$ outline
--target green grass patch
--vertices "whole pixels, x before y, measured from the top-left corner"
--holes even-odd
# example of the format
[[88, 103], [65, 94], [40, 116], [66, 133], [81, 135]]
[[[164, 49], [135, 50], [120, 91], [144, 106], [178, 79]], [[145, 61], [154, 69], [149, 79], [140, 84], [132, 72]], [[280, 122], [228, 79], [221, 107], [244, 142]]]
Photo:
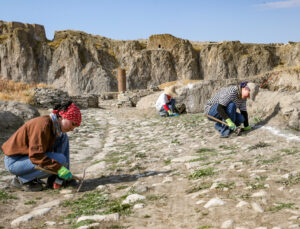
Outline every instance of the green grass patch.
[[263, 142], [260, 141], [260, 142], [254, 145], [249, 147], [248, 149], [250, 150], [254, 150], [260, 148], [264, 148], [265, 147], [272, 146], [270, 144]]
[[127, 227], [116, 225], [111, 225], [105, 228], [106, 229], [125, 229], [129, 227]]
[[7, 171], [1, 171], [0, 174], [0, 176], [3, 176], [11, 174]]
[[68, 200], [63, 203], [63, 206], [66, 207], [70, 208], [73, 213], [69, 214], [66, 218], [74, 218], [78, 217], [82, 215], [107, 214], [116, 213], [125, 214], [129, 214], [131, 209], [131, 205], [127, 204], [121, 204], [121, 199], [112, 200], [108, 199], [108, 197], [97, 191], [94, 191], [86, 193], [83, 196], [75, 200]]
[[189, 162], [204, 161], [205, 161], [209, 159], [209, 157], [205, 156], [204, 157], [200, 157], [195, 159], [189, 160]]
[[129, 143], [128, 143], [124, 145], [123, 144], [123, 149], [126, 151], [130, 151], [134, 149], [134, 148], [138, 145], [132, 142], [131, 142]]
[[32, 205], [36, 204], [36, 201], [35, 201], [31, 200], [33, 201], [28, 201], [24, 202], [24, 205]]
[[165, 165], [167, 165], [171, 164], [171, 159], [166, 159], [168, 160], [164, 160]]
[[180, 145], [181, 144], [178, 139], [173, 139], [171, 142], [171, 143]]
[[206, 189], [211, 187], [212, 183], [203, 183], [203, 184], [196, 186], [193, 187], [187, 190], [186, 191], [187, 194], [196, 192], [201, 190]]
[[93, 220], [84, 220], [82, 221], [81, 221], [77, 223], [76, 224], [71, 226], [70, 228], [69, 226], [69, 229], [73, 229], [78, 228], [82, 226], [84, 226], [97, 222]]
[[7, 203], [7, 200], [10, 199], [19, 199], [17, 197], [9, 194], [2, 190], [0, 190], [0, 201], [3, 203]]
[[233, 182], [229, 183], [218, 183], [216, 188], [219, 189], [228, 188], [229, 189], [233, 189], [235, 187], [235, 183]]
[[300, 173], [297, 173], [297, 174], [289, 176], [289, 178], [287, 179], [285, 179], [278, 181], [275, 182], [283, 184], [286, 186], [290, 186], [295, 185], [300, 183]]
[[201, 226], [196, 229], [205, 229], [212, 228], [212, 226], [206, 225], [205, 226]]
[[295, 148], [291, 149], [281, 149], [281, 152], [284, 152], [288, 155], [293, 155], [299, 152], [299, 149]]
[[207, 169], [202, 169], [194, 171], [193, 173], [189, 175], [189, 178], [194, 179], [198, 179], [205, 176], [211, 176], [215, 174], [214, 172], [214, 168], [205, 168]]
[[197, 153], [203, 153], [212, 152], [216, 152], [216, 150], [211, 148], [201, 148], [197, 150]]
[[126, 185], [122, 185], [116, 188], [118, 190], [122, 190], [128, 188], [128, 186]]
[[271, 164], [277, 162], [281, 160], [281, 156], [278, 155], [274, 157], [269, 159], [259, 160], [258, 163], [259, 165], [266, 164]]
[[147, 195], [146, 198], [146, 199], [150, 201], [154, 201], [163, 199], [167, 199], [167, 196], [165, 195], [161, 195], [149, 194], [151, 195]]
[[137, 158], [142, 158], [140, 159], [145, 158], [148, 156], [144, 153], [138, 153], [134, 156]]
[[288, 209], [294, 208], [292, 207], [296, 204], [292, 203], [288, 203], [278, 202], [277, 201], [276, 206], [270, 208], [269, 211], [276, 212], [280, 211], [281, 209], [290, 208]]
[[226, 146], [228, 145], [220, 145], [219, 148], [226, 150], [234, 150], [238, 148], [238, 146], [234, 145]]

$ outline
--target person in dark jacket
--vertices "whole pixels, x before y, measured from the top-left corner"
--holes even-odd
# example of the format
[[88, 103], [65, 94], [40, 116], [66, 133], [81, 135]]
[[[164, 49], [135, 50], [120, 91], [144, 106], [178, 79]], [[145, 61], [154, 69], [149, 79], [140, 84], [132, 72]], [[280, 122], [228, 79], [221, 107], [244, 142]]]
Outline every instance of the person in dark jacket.
[[68, 103], [56, 105], [50, 115], [37, 117], [28, 121], [15, 132], [1, 147], [5, 155], [4, 161], [6, 169], [11, 173], [16, 175], [12, 181], [10, 186], [26, 191], [41, 191], [43, 187], [39, 179], [48, 177], [51, 175], [36, 169], [36, 166], [53, 171], [58, 174], [58, 183], [63, 180], [67, 181], [72, 179], [72, 174], [69, 169], [70, 164], [69, 157], [69, 141], [66, 133], [81, 125], [81, 113], [79, 108], [73, 103], [70, 100]]

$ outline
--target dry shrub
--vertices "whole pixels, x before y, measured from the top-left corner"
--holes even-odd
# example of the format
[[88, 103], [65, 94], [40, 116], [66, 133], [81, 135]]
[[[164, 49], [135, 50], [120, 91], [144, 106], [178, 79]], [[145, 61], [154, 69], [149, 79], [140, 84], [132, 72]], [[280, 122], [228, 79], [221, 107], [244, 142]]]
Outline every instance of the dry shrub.
[[30, 83], [32, 84], [21, 82], [17, 82], [6, 80], [1, 80], [0, 78], [0, 100], [13, 101], [15, 101], [28, 104], [33, 104], [34, 101], [33, 98], [34, 95], [32, 90], [31, 89], [39, 87], [40, 88], [48, 88], [52, 86], [50, 86], [42, 83], [38, 84]]

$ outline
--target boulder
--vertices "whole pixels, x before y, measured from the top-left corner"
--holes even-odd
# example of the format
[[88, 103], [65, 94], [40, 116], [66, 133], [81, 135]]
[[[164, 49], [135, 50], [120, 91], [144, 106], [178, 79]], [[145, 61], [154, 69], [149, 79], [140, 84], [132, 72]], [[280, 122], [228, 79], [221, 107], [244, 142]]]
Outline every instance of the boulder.
[[24, 121], [20, 117], [16, 115], [11, 112], [7, 111], [0, 111], [0, 132], [13, 132], [18, 129], [18, 128], [24, 124]]
[[34, 107], [28, 104], [24, 104], [16, 102], [12, 102], [4, 101], [0, 100], [0, 110], [2, 111], [6, 111], [10, 112], [16, 116], [17, 116], [22, 120], [27, 121], [33, 118], [40, 116], [40, 115], [37, 109]]

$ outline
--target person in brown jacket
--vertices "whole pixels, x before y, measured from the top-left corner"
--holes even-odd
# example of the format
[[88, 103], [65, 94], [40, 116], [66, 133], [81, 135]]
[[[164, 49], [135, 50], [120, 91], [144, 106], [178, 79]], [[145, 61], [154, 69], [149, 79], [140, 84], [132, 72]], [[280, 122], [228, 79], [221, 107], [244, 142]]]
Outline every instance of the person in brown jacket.
[[[69, 102], [55, 106], [52, 113], [50, 115], [37, 117], [28, 121], [15, 132], [1, 147], [5, 155], [4, 161], [6, 169], [13, 174], [16, 175], [12, 181], [10, 186], [26, 191], [41, 191], [43, 188], [40, 178], [44, 178], [48, 177], [49, 182], [50, 175], [34, 168], [37, 166], [50, 170], [58, 174], [59, 181], [72, 179], [72, 175], [69, 169], [69, 141], [66, 133], [81, 125], [81, 113], [79, 108], [73, 103], [70, 100]], [[52, 185], [54, 180], [52, 175]]]

